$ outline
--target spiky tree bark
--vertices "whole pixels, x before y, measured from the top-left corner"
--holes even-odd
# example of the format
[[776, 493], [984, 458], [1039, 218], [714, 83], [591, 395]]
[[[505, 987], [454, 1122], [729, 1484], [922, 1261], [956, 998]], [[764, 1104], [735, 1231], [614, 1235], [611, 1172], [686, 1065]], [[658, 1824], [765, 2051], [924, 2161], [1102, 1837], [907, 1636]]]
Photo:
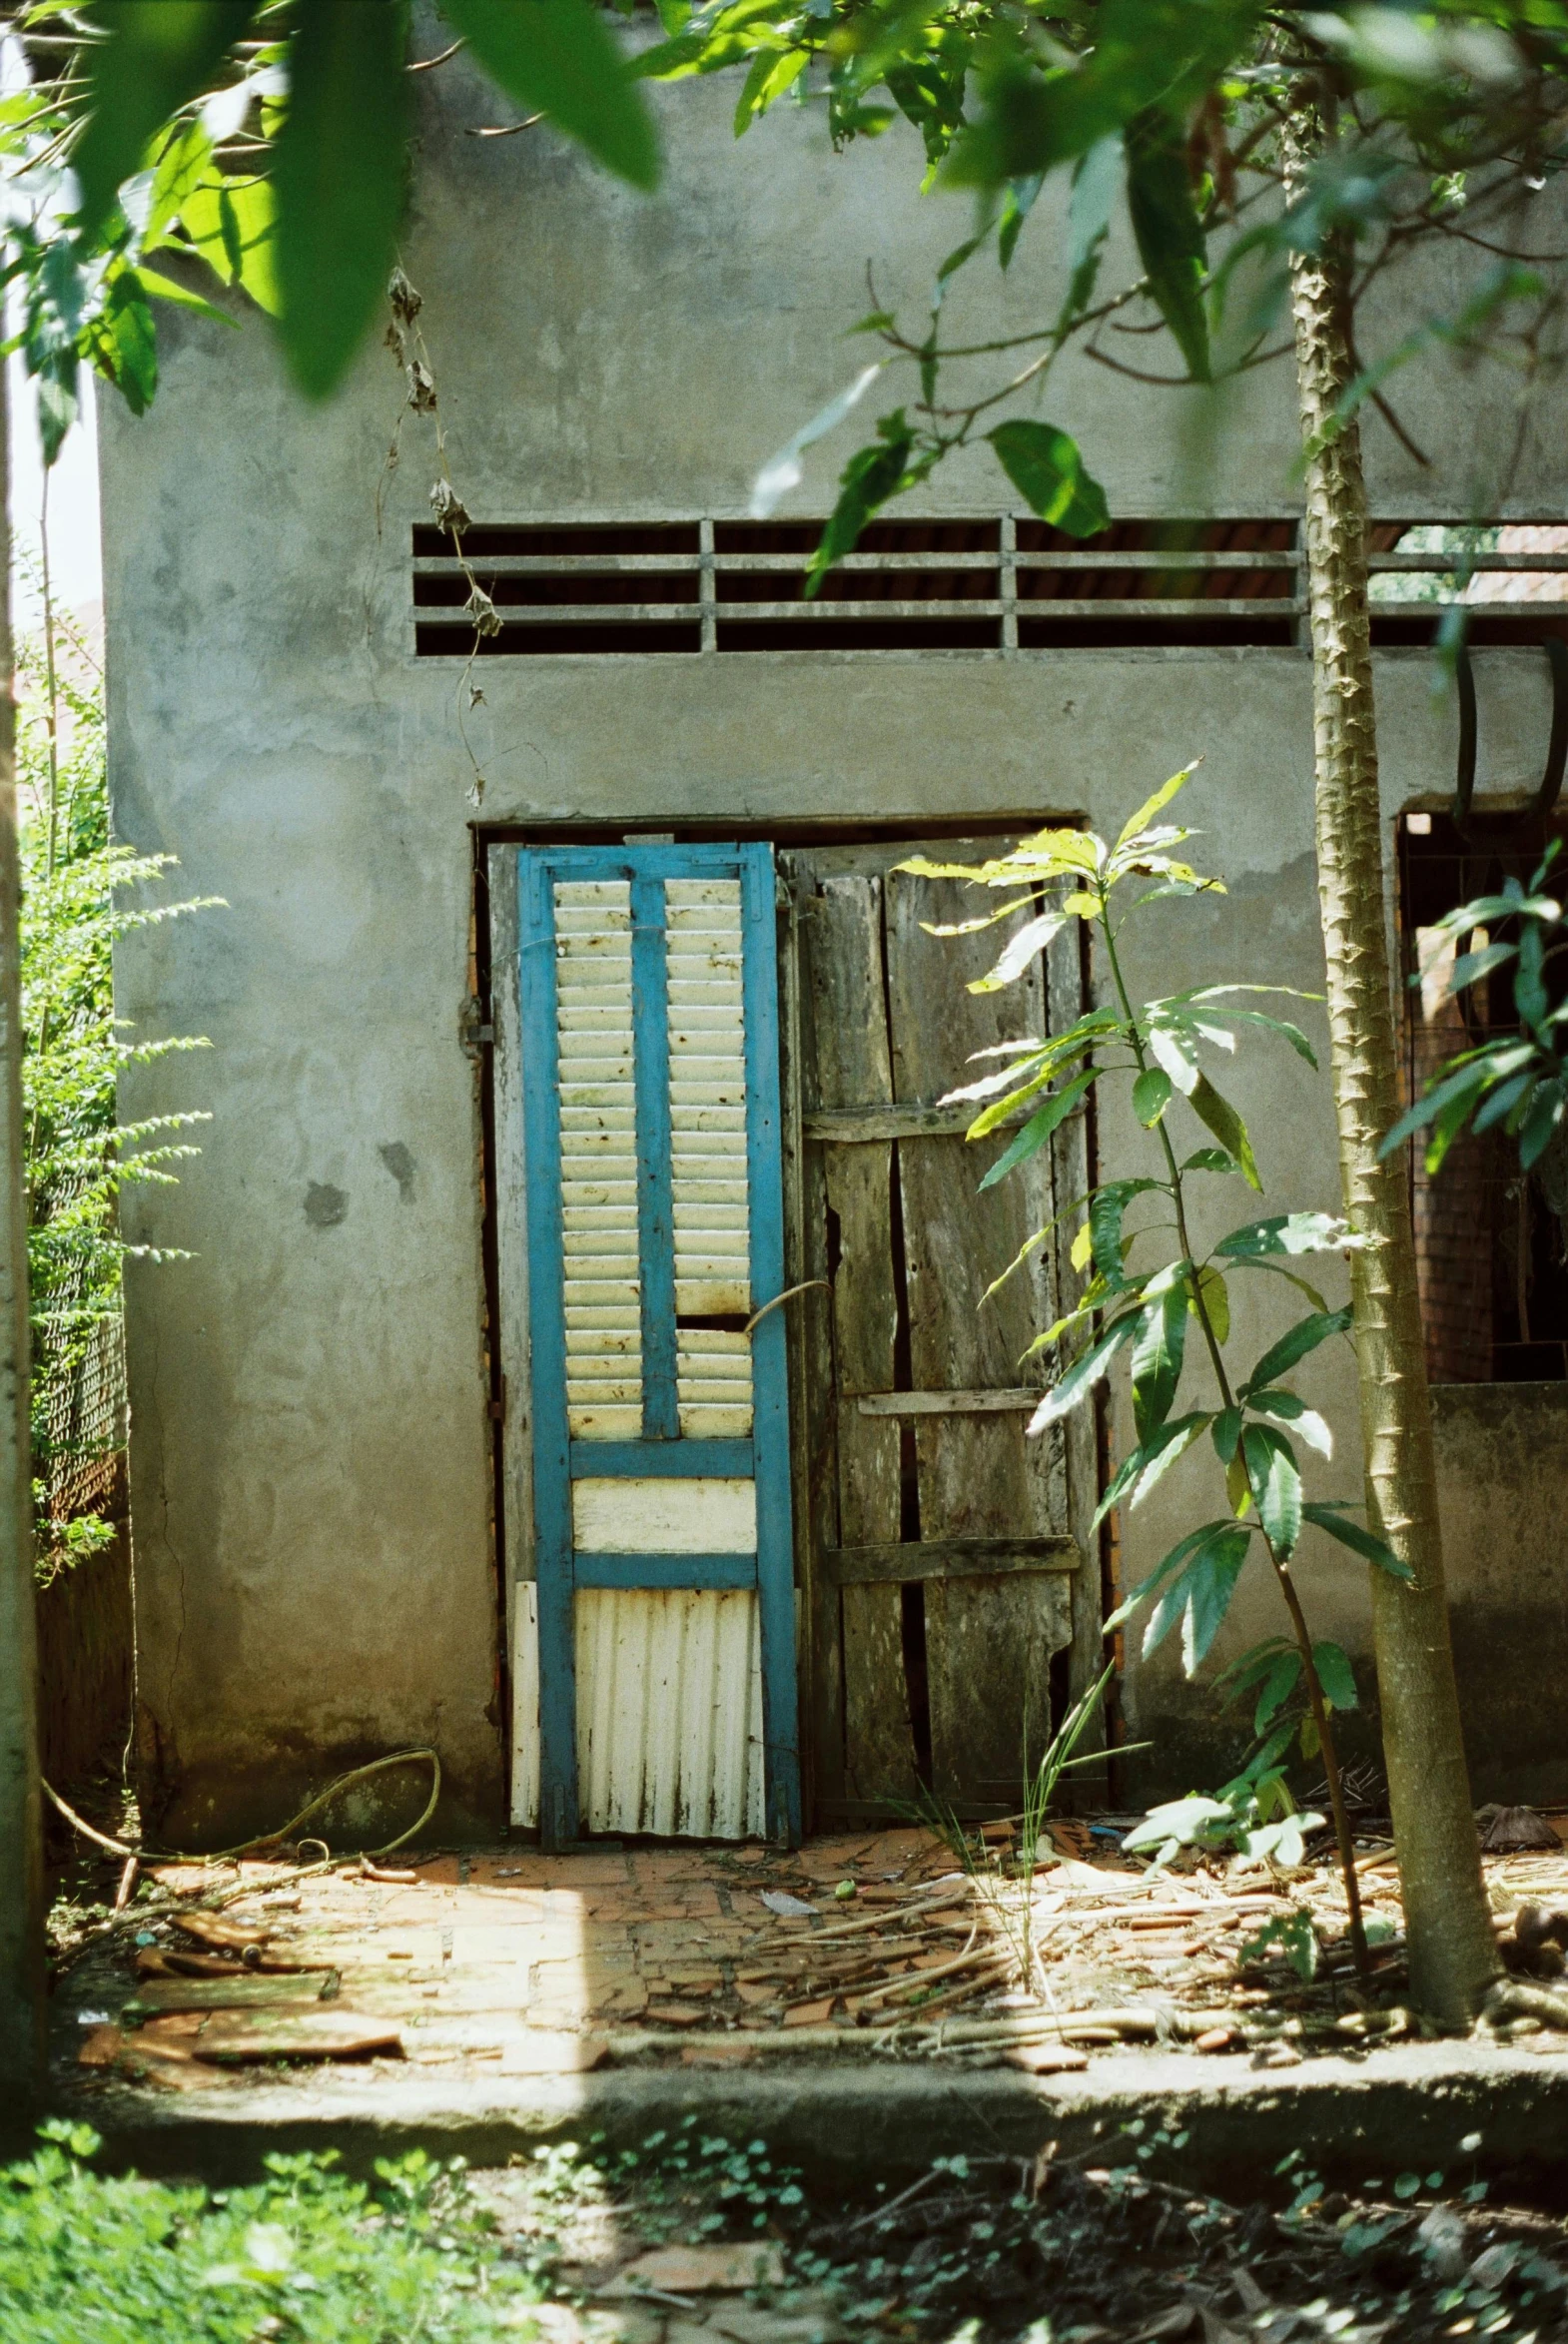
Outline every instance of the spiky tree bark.
[[[37, 1742], [37, 1696], [32, 1531], [26, 1224], [20, 1076], [21, 1042], [19, 888], [13, 725], [9, 517], [0, 493], [0, 2082], [14, 2099], [30, 2097], [41, 2076], [43, 2008], [42, 1861]], [[0, 483], [5, 482], [8, 429], [5, 371], [0, 368]]]
[[[1481, 1872], [1460, 1723], [1444, 1584], [1433, 1441], [1406, 1179], [1398, 1155], [1379, 1161], [1378, 1144], [1402, 1112], [1387, 927], [1369, 628], [1366, 500], [1357, 423], [1336, 413], [1353, 374], [1348, 329], [1349, 253], [1331, 245], [1322, 255], [1294, 259], [1291, 295], [1303, 452], [1313, 685], [1316, 847], [1344, 1212], [1372, 1243], [1350, 1257], [1369, 1519], [1415, 1576], [1408, 1584], [1372, 1569], [1371, 1603], [1383, 1742], [1407, 1931], [1412, 1999], [1442, 2027], [1469, 2025], [1500, 1969]], [[1298, 181], [1321, 134], [1310, 100], [1284, 131], [1287, 173]]]

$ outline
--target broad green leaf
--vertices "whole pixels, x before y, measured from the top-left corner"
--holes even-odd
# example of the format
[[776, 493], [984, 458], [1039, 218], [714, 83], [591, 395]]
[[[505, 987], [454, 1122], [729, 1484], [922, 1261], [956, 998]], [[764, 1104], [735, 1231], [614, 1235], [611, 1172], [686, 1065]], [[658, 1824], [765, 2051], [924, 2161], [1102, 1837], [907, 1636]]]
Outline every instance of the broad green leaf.
[[[1198, 1285], [1204, 1311], [1216, 1343], [1222, 1346], [1228, 1341], [1230, 1322], [1228, 1289], [1221, 1273], [1210, 1264], [1198, 1270]], [[1198, 1315], [1195, 1299], [1189, 1296], [1188, 1305], [1194, 1317]]]
[[1097, 1079], [1096, 1071], [1090, 1070], [1051, 1098], [1030, 1120], [980, 1181], [979, 1188], [983, 1191], [994, 1185], [1047, 1142]]
[[1131, 1591], [1120, 1608], [1105, 1625], [1107, 1633], [1122, 1624], [1172, 1580], [1174, 1574], [1179, 1573], [1200, 1548], [1233, 1525], [1228, 1519], [1220, 1518], [1206, 1523], [1184, 1536], [1162, 1560], [1150, 1574]]
[[1559, 1082], [1541, 1083], [1519, 1136], [1519, 1158], [1521, 1169], [1527, 1172], [1545, 1151], [1562, 1121], [1565, 1111], [1564, 1086]]
[[206, 87], [254, 17], [259, 0], [98, 0], [84, 14], [102, 36], [86, 50], [89, 120], [70, 158], [81, 187], [81, 229], [85, 238], [95, 234], [109, 214], [122, 183], [142, 167], [148, 146], [179, 109]]
[[643, 190], [656, 186], [661, 168], [654, 123], [612, 32], [589, 0], [441, 0], [442, 10], [478, 60], [524, 114], [541, 113], [611, 171]]
[[1277, 1653], [1271, 1663], [1258, 1695], [1253, 1718], [1254, 1733], [1261, 1736], [1295, 1689], [1301, 1674], [1301, 1659], [1297, 1649], [1292, 1646]]
[[1201, 1149], [1189, 1155], [1182, 1163], [1179, 1169], [1184, 1172], [1206, 1172], [1224, 1174], [1235, 1174], [1239, 1169], [1234, 1160], [1227, 1152], [1214, 1149]]
[[1354, 1315], [1348, 1306], [1337, 1311], [1316, 1313], [1297, 1322], [1258, 1361], [1239, 1395], [1244, 1399], [1259, 1388], [1273, 1384], [1302, 1358], [1324, 1341], [1336, 1334], [1350, 1332]]
[[1297, 1436], [1324, 1458], [1332, 1457], [1332, 1433], [1324, 1418], [1287, 1389], [1263, 1389], [1250, 1391], [1247, 1404], [1255, 1410], [1290, 1424]]
[[1154, 298], [1195, 381], [1206, 384], [1211, 376], [1206, 316], [1203, 299], [1206, 259], [1203, 234], [1191, 192], [1183, 125], [1162, 108], [1152, 108], [1129, 126], [1126, 151], [1129, 207], [1136, 241]]
[[1358, 1696], [1351, 1664], [1343, 1649], [1333, 1642], [1315, 1642], [1312, 1647], [1313, 1661], [1320, 1688], [1331, 1708], [1340, 1711], [1358, 1708]]
[[1070, 1250], [1070, 1259], [1073, 1267], [1081, 1272], [1088, 1267], [1092, 1257], [1094, 1232], [1091, 1223], [1087, 1218], [1075, 1234]]
[[1096, 1266], [1113, 1287], [1123, 1282], [1123, 1218], [1127, 1206], [1136, 1196], [1156, 1190], [1162, 1183], [1147, 1177], [1105, 1183], [1091, 1194], [1089, 1223]]
[[1217, 1456], [1222, 1465], [1228, 1467], [1235, 1458], [1243, 1420], [1242, 1409], [1230, 1405], [1214, 1417], [1211, 1438]]
[[1034, 174], [1010, 182], [1006, 191], [1003, 212], [998, 231], [998, 257], [1000, 266], [1005, 273], [1010, 266], [1023, 228], [1044, 184], [1044, 174]]
[[840, 493], [806, 570], [805, 599], [815, 598], [832, 564], [855, 547], [863, 528], [880, 506], [913, 482], [915, 475], [910, 466], [914, 433], [900, 409], [878, 421], [879, 441], [857, 450], [840, 474]]
[[1046, 1395], [1029, 1422], [1029, 1433], [1038, 1433], [1070, 1413], [1105, 1378], [1118, 1351], [1136, 1335], [1144, 1313], [1134, 1309], [1112, 1323]]
[[152, 193], [141, 248], [144, 253], [156, 249], [164, 239], [164, 232], [181, 216], [185, 200], [203, 180], [214, 162], [212, 141], [199, 121], [175, 126], [167, 138], [155, 170]]
[[94, 359], [99, 371], [107, 375], [126, 399], [134, 415], [146, 412], [156, 394], [158, 380], [156, 333], [148, 300], [134, 270], [122, 268], [114, 273], [102, 313], [92, 330]]
[[1147, 1445], [1155, 1451], [1138, 1479], [1130, 1501], [1131, 1508], [1141, 1505], [1166, 1474], [1188, 1450], [1211, 1420], [1207, 1411], [1198, 1411], [1181, 1418], [1170, 1419], [1162, 1426], [1153, 1443]]
[[1226, 1494], [1236, 1518], [1244, 1517], [1252, 1505], [1252, 1490], [1245, 1463], [1238, 1444], [1225, 1466]]
[[1180, 790], [1196, 769], [1195, 761], [1171, 777], [1145, 802], [1125, 824], [1115, 843], [1114, 853], [1119, 853], [1134, 839], [1140, 837]]
[[1298, 1542], [1302, 1518], [1302, 1503], [1299, 1471], [1287, 1439], [1270, 1427], [1249, 1423], [1242, 1428], [1241, 1445], [1247, 1476], [1262, 1527], [1280, 1561], [1288, 1560]]
[[733, 123], [734, 134], [738, 139], [781, 96], [795, 83], [809, 61], [809, 52], [802, 47], [781, 52], [758, 51], [748, 72], [737, 103]]
[[1170, 1415], [1182, 1370], [1188, 1299], [1184, 1285], [1175, 1285], [1151, 1305], [1133, 1351], [1131, 1367], [1136, 1425], [1141, 1442], [1148, 1443]]
[[1065, 915], [1059, 911], [1052, 911], [1029, 921], [1011, 937], [997, 963], [987, 975], [970, 983], [967, 990], [975, 994], [985, 994], [1000, 990], [1017, 980], [1050, 945], [1066, 924]]
[[1147, 1129], [1152, 1129], [1159, 1123], [1173, 1095], [1173, 1087], [1170, 1077], [1162, 1068], [1145, 1069], [1133, 1086], [1133, 1107], [1138, 1121]]
[[175, 306], [185, 307], [236, 330], [240, 322], [214, 304], [185, 286], [142, 264], [134, 271], [145, 293], [157, 299], [164, 300]]
[[1013, 417], [987, 433], [1006, 474], [1040, 518], [1076, 537], [1088, 537], [1110, 526], [1109, 508], [1103, 488], [1085, 469], [1078, 443], [1067, 433], [1049, 423]]
[[273, 176], [279, 202], [278, 267], [281, 336], [294, 381], [311, 397], [326, 397], [342, 381], [385, 294], [406, 191], [406, 144], [410, 126], [410, 85], [403, 69], [407, 19], [405, 0], [311, 0], [290, 43], [290, 93], [287, 117], [276, 145]]
[[1259, 1192], [1262, 1185], [1252, 1154], [1244, 1122], [1200, 1071], [1187, 1096], [1192, 1109], [1236, 1162], [1247, 1183]]
[[1243, 1259], [1267, 1255], [1295, 1255], [1355, 1248], [1365, 1241], [1353, 1235], [1342, 1219], [1319, 1212], [1301, 1212], [1269, 1216], [1233, 1230], [1214, 1247], [1215, 1252], [1230, 1258]]
[[1302, 1509], [1303, 1519], [1312, 1523], [1344, 1545], [1396, 1578], [1413, 1582], [1414, 1572], [1383, 1540], [1359, 1523], [1345, 1518], [1337, 1502], [1307, 1502]]
[[1189, 1037], [1179, 1030], [1166, 1024], [1158, 1024], [1151, 1028], [1148, 1037], [1149, 1049], [1176, 1089], [1184, 1096], [1190, 1097], [1200, 1079]]
[[1187, 1577], [1187, 1601], [1182, 1627], [1182, 1650], [1184, 1673], [1190, 1678], [1206, 1657], [1225, 1616], [1238, 1577], [1249, 1553], [1249, 1533], [1231, 1524], [1193, 1563]]

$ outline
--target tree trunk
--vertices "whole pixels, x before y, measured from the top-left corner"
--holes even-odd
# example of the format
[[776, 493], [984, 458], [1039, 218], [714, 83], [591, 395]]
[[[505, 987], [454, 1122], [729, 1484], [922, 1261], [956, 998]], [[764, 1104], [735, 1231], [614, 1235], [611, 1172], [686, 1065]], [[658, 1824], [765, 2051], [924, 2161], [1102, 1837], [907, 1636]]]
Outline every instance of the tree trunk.
[[[12, 2101], [30, 2098], [41, 2079], [44, 2011], [41, 1818], [38, 1774], [36, 1653], [33, 1574], [25, 1189], [20, 1078], [21, 1049], [19, 895], [10, 612], [10, 535], [8, 514], [0, 498], [0, 2082]], [[7, 479], [8, 427], [5, 369], [0, 365], [0, 485]]]
[[[1372, 1568], [1372, 1617], [1386, 1771], [1406, 1922], [1412, 2000], [1440, 2026], [1456, 2029], [1469, 2025], [1500, 1966], [1482, 1877], [1461, 1732], [1444, 1586], [1431, 1422], [1406, 1175], [1398, 1155], [1379, 1162], [1377, 1146], [1403, 1110], [1389, 961], [1369, 631], [1366, 501], [1357, 423], [1336, 424], [1335, 407], [1352, 375], [1348, 326], [1349, 253], [1332, 247], [1321, 257], [1293, 259], [1291, 289], [1304, 468], [1314, 715], [1316, 842], [1344, 1212], [1371, 1244], [1350, 1256], [1369, 1520], [1415, 1576], [1409, 1584]], [[1297, 181], [1316, 142], [1316, 121], [1297, 117], [1284, 134], [1287, 175]]]

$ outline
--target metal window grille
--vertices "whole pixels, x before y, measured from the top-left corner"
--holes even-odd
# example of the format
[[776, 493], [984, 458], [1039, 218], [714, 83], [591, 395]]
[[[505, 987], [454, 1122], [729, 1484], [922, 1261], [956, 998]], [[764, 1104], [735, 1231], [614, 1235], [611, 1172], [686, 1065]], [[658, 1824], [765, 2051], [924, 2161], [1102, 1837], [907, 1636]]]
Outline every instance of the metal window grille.
[[[476, 524], [463, 533], [463, 558], [499, 615], [499, 632], [476, 639], [465, 569], [445, 532], [426, 524], [412, 530], [414, 644], [418, 656], [691, 655], [808, 650], [857, 652], [1293, 645], [1304, 641], [1305, 584], [1296, 522], [1290, 518], [1118, 521], [1088, 542], [1034, 520], [1004, 516], [875, 521], [806, 601], [806, 570], [823, 522], [699, 519], [654, 523]], [[1376, 523], [1372, 536], [1375, 644], [1429, 643], [1441, 602], [1460, 598], [1472, 607], [1471, 641], [1532, 643], [1568, 629], [1568, 530], [1494, 527], [1459, 579], [1439, 565], [1451, 535], [1397, 521]]]

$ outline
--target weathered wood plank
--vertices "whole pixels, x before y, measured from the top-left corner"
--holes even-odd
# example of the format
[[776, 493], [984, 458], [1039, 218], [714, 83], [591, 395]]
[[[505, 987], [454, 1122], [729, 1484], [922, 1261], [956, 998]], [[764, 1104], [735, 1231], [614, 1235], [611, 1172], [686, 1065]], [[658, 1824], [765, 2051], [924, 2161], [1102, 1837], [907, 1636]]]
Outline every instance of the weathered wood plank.
[[[806, 1138], [841, 1145], [857, 1145], [926, 1137], [963, 1136], [977, 1113], [972, 1102], [953, 1106], [903, 1106], [888, 1104], [864, 1107], [819, 1110], [805, 1116], [803, 1127]], [[1000, 1129], [1016, 1129], [1028, 1120], [1029, 1109], [1018, 1110]]]
[[885, 1581], [907, 1583], [945, 1578], [992, 1576], [1007, 1573], [1072, 1573], [1080, 1570], [1081, 1558], [1077, 1542], [1063, 1535], [1037, 1538], [944, 1540], [851, 1546], [830, 1550], [823, 1557], [824, 1565], [842, 1587]]
[[[901, 1517], [898, 1425], [865, 1420], [854, 1404], [854, 1394], [888, 1388], [893, 1379], [898, 1310], [891, 1241], [891, 1148], [874, 1144], [823, 1149], [826, 1203], [837, 1221], [838, 1245], [832, 1275], [840, 1531], [847, 1546], [896, 1541]], [[829, 878], [811, 900], [809, 943], [817, 1109], [837, 1109], [886, 1102], [892, 1089], [882, 957], [880, 884], [870, 877]], [[918, 1784], [903, 1653], [902, 1596], [897, 1585], [856, 1585], [842, 1591], [846, 1784], [860, 1798], [912, 1797]]]
[[[906, 1242], [913, 1384], [929, 1391], [1016, 1390], [1019, 1361], [1042, 1322], [1044, 1276], [1036, 1261], [983, 1305], [984, 1290], [1050, 1215], [1050, 1166], [1038, 1157], [1018, 1175], [979, 1193], [978, 1180], [1005, 1141], [976, 1146], [944, 1138], [899, 1143]], [[1071, 1583], [1061, 1574], [931, 1580], [925, 1590], [934, 1787], [940, 1796], [984, 1797], [1021, 1782], [1026, 1748], [1038, 1757], [1051, 1733], [1050, 1658], [1072, 1635]], [[987, 971], [1007, 938], [1004, 925], [968, 938], [933, 938], [923, 925], [970, 917], [975, 902], [959, 882], [932, 884], [894, 872], [887, 881], [887, 936], [895, 1101], [927, 1104], [972, 1075], [971, 1053], [1045, 1029], [1045, 986], [1038, 968], [1000, 994], [969, 994], [966, 984]], [[923, 1538], [1017, 1537], [1066, 1531], [1053, 1514], [1050, 1485], [1015, 1413], [922, 1415], [915, 1423]]]
[[797, 854], [785, 852], [778, 860], [790, 911], [780, 954], [782, 1150], [787, 1285], [819, 1280], [786, 1308], [791, 1408], [791, 1458], [796, 1565], [805, 1625], [801, 1656], [803, 1795], [807, 1829], [820, 1828], [826, 1802], [844, 1798], [844, 1725], [841, 1604], [839, 1591], [819, 1559], [839, 1539], [830, 1297], [827, 1292], [826, 1201], [820, 1150], [803, 1144], [804, 1104], [811, 1093], [812, 1017], [802, 953], [800, 898], [810, 879]]
[[871, 1416], [912, 1418], [916, 1416], [1015, 1413], [1036, 1409], [1043, 1394], [1037, 1385], [945, 1391], [875, 1392], [860, 1394], [857, 1403], [860, 1413]]

